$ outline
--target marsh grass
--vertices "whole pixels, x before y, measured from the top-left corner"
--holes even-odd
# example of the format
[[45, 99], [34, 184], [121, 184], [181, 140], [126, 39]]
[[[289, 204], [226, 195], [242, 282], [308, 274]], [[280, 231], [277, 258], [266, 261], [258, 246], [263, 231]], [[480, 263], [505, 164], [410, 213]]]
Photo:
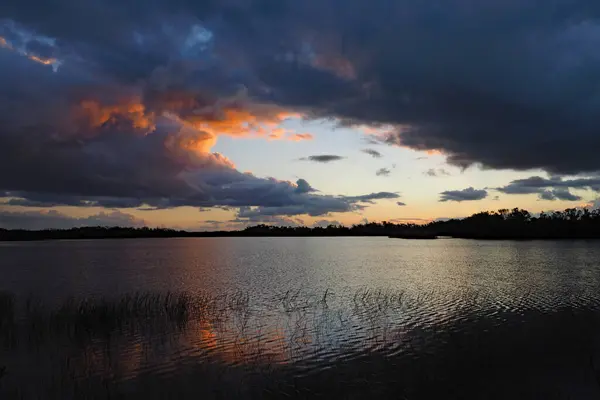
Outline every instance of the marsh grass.
[[[66, 399], [251, 398], [462, 398], [600, 398], [600, 358], [598, 354], [600, 334], [600, 313], [595, 306], [558, 309], [550, 313], [521, 307], [517, 313], [505, 310], [481, 314], [481, 302], [488, 300], [476, 293], [465, 295], [451, 312], [453, 316], [432, 314], [433, 292], [412, 296], [402, 292], [364, 288], [345, 298], [330, 291], [309, 295], [301, 291], [289, 291], [273, 297], [267, 304], [258, 304], [248, 293], [234, 292], [216, 296], [200, 293], [134, 293], [115, 298], [68, 298], [56, 307], [48, 307], [35, 295], [20, 299], [9, 293], [0, 293], [0, 398]], [[418, 325], [413, 317], [427, 314], [434, 322]]]

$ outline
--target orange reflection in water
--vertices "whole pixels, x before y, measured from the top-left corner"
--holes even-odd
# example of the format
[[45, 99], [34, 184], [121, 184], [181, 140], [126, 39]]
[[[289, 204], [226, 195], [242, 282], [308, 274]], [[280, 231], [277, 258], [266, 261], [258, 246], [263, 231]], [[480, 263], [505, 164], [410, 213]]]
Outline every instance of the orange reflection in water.
[[215, 324], [207, 320], [203, 320], [188, 328], [182, 338], [180, 344], [184, 347], [191, 347], [202, 352], [209, 351], [211, 356], [227, 364], [244, 364], [256, 362], [285, 363], [289, 361], [289, 349], [287, 345], [288, 341], [283, 333], [275, 328], [267, 332], [255, 329], [239, 329], [229, 323], [225, 325]]

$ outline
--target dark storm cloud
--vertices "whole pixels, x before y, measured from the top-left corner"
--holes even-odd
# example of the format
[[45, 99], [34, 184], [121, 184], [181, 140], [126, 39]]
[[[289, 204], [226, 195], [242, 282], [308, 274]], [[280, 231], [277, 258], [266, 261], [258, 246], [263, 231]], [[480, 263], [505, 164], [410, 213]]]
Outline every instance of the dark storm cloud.
[[341, 160], [345, 158], [345, 157], [340, 156], [336, 155], [314, 155], [312, 156], [306, 157], [301, 159], [301, 160], [306, 161], [311, 161], [321, 163], [327, 163]]
[[381, 158], [382, 156], [382, 154], [376, 150], [367, 148], [362, 150], [361, 151], [373, 157], [374, 158]]
[[[48, 196], [64, 196], [63, 204], [96, 202], [100, 205], [170, 207], [181, 205], [282, 208], [322, 210], [324, 201], [332, 204], [330, 212], [340, 209], [338, 198], [306, 192], [306, 186], [255, 177], [238, 171], [220, 155], [210, 153], [211, 132], [189, 131], [188, 123], [208, 109], [223, 117], [222, 102], [243, 90], [245, 102], [236, 98], [233, 109], [238, 113], [250, 105], [274, 106], [312, 118], [336, 118], [341, 124], [385, 127], [385, 135], [369, 135], [372, 141], [447, 153], [452, 164], [463, 166], [479, 163], [489, 168], [540, 169], [567, 175], [600, 170], [596, 149], [600, 148], [600, 57], [596, 54], [600, 40], [600, 4], [591, 0], [513, 0], [421, 2], [411, 0], [362, 2], [357, 0], [205, 1], [197, 2], [156, 0], [140, 5], [132, 1], [28, 0], [0, 2], [0, 77], [0, 190], [19, 193], [16, 201], [50, 205], [59, 203]], [[82, 101], [91, 99], [111, 110], [124, 99], [135, 98], [138, 109], [129, 104], [120, 113], [87, 107], [96, 121], [83, 123], [76, 111]], [[138, 120], [152, 115], [152, 129]], [[550, 185], [531, 193], [563, 187]]]
[[45, 212], [41, 211], [12, 212], [0, 210], [0, 228], [9, 229], [25, 229], [29, 230], [52, 229], [66, 229], [78, 227], [93, 226], [110, 226], [133, 227], [141, 227], [147, 225], [144, 221], [131, 215], [117, 211], [103, 212], [87, 217], [71, 217], [57, 211], [53, 210]]
[[[157, 209], [184, 206], [211, 207], [263, 207], [288, 213], [290, 207], [294, 214], [322, 215], [331, 212], [345, 212], [357, 209], [353, 201], [345, 201], [336, 196], [316, 195], [314, 190], [306, 180], [300, 179], [295, 185], [289, 182], [260, 178], [248, 173], [241, 173], [223, 156], [203, 150], [203, 144], [212, 142], [214, 134], [192, 129], [175, 117], [167, 115], [154, 117], [152, 130], [143, 130], [131, 120], [108, 120], [95, 128], [85, 124], [82, 129], [79, 121], [71, 119], [68, 112], [75, 106], [70, 101], [71, 95], [76, 96], [80, 86], [101, 84], [81, 73], [68, 74], [70, 69], [61, 67], [57, 72], [12, 53], [1, 51], [0, 55], [13, 59], [14, 70], [8, 69], [15, 76], [23, 75], [23, 82], [20, 86], [7, 79], [4, 92], [0, 92], [0, 123], [0, 153], [0, 188], [4, 189], [5, 204], [22, 206], [49, 207], [58, 205], [117, 208], [147, 207]], [[0, 71], [8, 65], [0, 64]], [[141, 117], [134, 112], [133, 117]]]
[[471, 187], [463, 190], [447, 191], [440, 193], [440, 202], [454, 201], [456, 202], [471, 201], [475, 201], [484, 199], [488, 196], [488, 192], [485, 190], [477, 190]]

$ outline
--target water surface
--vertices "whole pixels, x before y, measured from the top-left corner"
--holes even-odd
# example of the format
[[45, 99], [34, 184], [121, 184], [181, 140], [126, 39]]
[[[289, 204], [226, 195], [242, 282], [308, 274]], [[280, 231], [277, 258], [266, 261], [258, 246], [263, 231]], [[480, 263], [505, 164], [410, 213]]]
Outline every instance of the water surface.
[[[95, 382], [110, 398], [111, 390], [122, 391], [149, 375], [177, 382], [191, 368], [211, 366], [202, 373], [220, 368], [258, 368], [278, 366], [297, 379], [330, 373], [333, 367], [350, 365], [353, 374], [374, 357], [383, 357], [377, 362], [383, 372], [422, 361], [430, 370], [445, 369], [436, 364], [442, 360], [454, 365], [469, 354], [475, 359], [500, 357], [495, 366], [510, 361], [538, 371], [526, 382], [539, 390], [551, 375], [553, 383], [581, 398], [593, 398], [600, 389], [593, 364], [599, 330], [594, 326], [600, 297], [600, 247], [596, 241], [479, 241], [447, 239], [428, 241], [376, 238], [186, 238], [178, 239], [89, 240], [13, 243], [0, 243], [0, 290], [15, 293], [17, 314], [32, 293], [48, 316], [42, 340], [22, 339], [33, 335], [31, 325], [23, 324], [11, 334], [20, 340], [7, 339], [2, 361], [13, 371], [10, 381], [15, 394], [20, 382], [34, 378], [46, 382], [39, 387], [62, 387], [55, 382]], [[104, 332], [102, 318], [81, 319], [77, 313], [99, 314], [96, 304], [78, 308], [72, 305], [85, 298], [114, 303], [134, 292], [166, 293], [190, 293], [191, 304], [203, 304], [183, 317], [169, 314], [139, 318], [134, 312], [126, 315], [134, 320]], [[559, 367], [539, 355], [559, 340], [562, 348]], [[503, 346], [528, 348], [529, 356], [520, 351], [516, 360], [503, 360]], [[56, 311], [70, 296], [77, 298], [61, 313]], [[51, 358], [41, 365], [40, 349]], [[579, 326], [576, 335], [571, 328], [559, 334], [566, 325]], [[72, 328], [57, 329], [57, 321]], [[419, 375], [409, 379], [414, 383], [424, 379]], [[58, 377], [48, 372], [62, 370]]]
[[446, 305], [458, 301], [464, 293], [476, 290], [492, 296], [494, 301], [519, 300], [523, 297], [534, 307], [546, 307], [595, 296], [600, 285], [600, 241], [491, 241], [447, 240], [427, 241], [378, 238], [183, 238], [179, 239], [100, 240], [0, 243], [1, 274], [0, 289], [20, 293], [36, 292], [48, 299], [72, 295], [113, 295], [134, 291], [206, 291], [219, 294], [225, 290], [242, 290], [261, 298], [290, 290], [305, 289], [314, 293], [328, 289], [335, 294], [356, 290], [363, 287], [396, 289], [412, 293], [433, 292], [444, 293]]

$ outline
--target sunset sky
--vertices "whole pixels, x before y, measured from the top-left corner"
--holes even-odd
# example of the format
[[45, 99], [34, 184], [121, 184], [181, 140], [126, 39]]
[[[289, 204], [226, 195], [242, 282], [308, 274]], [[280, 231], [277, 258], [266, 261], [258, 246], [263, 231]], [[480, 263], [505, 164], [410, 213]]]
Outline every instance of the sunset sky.
[[588, 0], [446, 0], [369, 0], [213, 0], [209, 1], [25, 0], [0, 3], [0, 228], [64, 228], [87, 225], [160, 226], [193, 230], [241, 228], [260, 223], [284, 225], [351, 224], [367, 221], [425, 222], [441, 218], [464, 217], [478, 211], [520, 207], [534, 212], [597, 205], [600, 189], [600, 2]]

